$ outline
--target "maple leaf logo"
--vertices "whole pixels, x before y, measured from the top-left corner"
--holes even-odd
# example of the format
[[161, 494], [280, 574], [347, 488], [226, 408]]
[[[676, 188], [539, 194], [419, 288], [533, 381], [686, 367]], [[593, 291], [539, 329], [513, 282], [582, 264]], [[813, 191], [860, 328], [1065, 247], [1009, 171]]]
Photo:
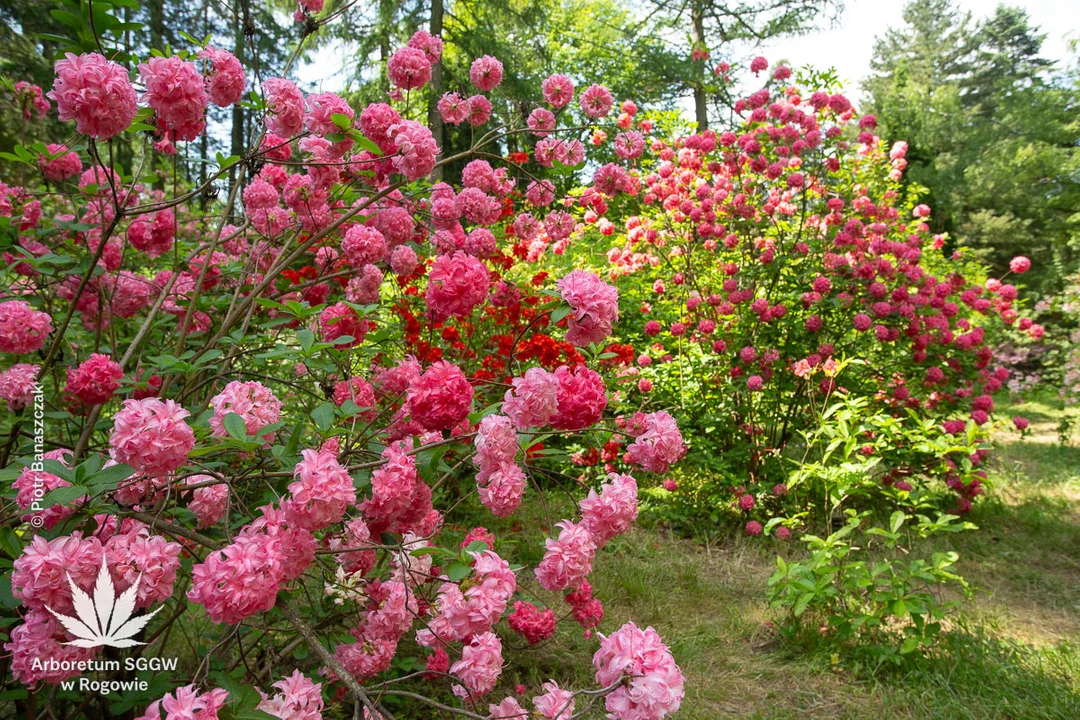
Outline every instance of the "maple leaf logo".
[[78, 587], [71, 579], [69, 574], [65, 573], [71, 590], [76, 618], [54, 611], [51, 607], [45, 606], [76, 639], [62, 644], [85, 648], [94, 648], [102, 646], [118, 648], [127, 648], [146, 644], [131, 638], [143, 629], [152, 617], [160, 611], [160, 607], [149, 614], [133, 617], [141, 573], [132, 585], [118, 597], [103, 554], [101, 566], [96, 581], [92, 597]]

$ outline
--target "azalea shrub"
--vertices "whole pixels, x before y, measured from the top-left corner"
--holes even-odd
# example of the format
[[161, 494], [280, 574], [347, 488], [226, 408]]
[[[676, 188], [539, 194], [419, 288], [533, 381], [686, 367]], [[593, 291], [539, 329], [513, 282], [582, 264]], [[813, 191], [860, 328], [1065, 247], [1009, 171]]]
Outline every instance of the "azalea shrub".
[[[685, 680], [660, 631], [604, 617], [602, 598], [588, 580], [610, 541], [629, 530], [638, 515], [638, 477], [654, 485], [687, 451], [672, 414], [617, 396], [602, 376], [621, 355], [606, 350], [621, 308], [619, 290], [593, 272], [539, 272], [528, 265], [534, 242], [564, 243], [580, 229], [569, 194], [586, 159], [588, 132], [621, 127], [637, 149], [649, 127], [604, 87], [552, 74], [525, 121], [491, 114], [504, 68], [495, 57], [476, 58], [466, 87], [438, 99], [442, 122], [472, 126], [475, 140], [467, 152], [442, 158], [417, 98], [440, 59], [442, 40], [420, 31], [386, 65], [393, 89], [383, 101], [357, 108], [333, 92], [306, 93], [286, 77], [250, 77], [233, 54], [213, 44], [163, 51], [129, 64], [120, 54], [70, 53], [56, 63], [53, 87], [21, 89], [33, 110], [68, 123], [69, 137], [32, 139], [3, 155], [9, 182], [0, 185], [0, 241], [6, 262], [0, 312], [2, 469], [7, 487], [2, 544], [8, 693], [20, 714], [44, 707], [69, 717], [97, 707], [150, 719], [238, 717], [468, 717], [568, 719], [592, 712], [623, 720], [658, 720], [680, 708]], [[531, 645], [552, 641], [560, 625], [587, 638], [596, 683], [566, 688], [558, 676], [530, 686], [512, 682]], [[215, 159], [200, 182], [186, 181], [187, 147], [209, 133], [207, 107], [240, 104], [264, 120], [244, 154]], [[580, 484], [570, 475], [572, 443], [601, 444], [618, 435], [624, 452], [622, 469]], [[640, 187], [631, 152], [597, 171], [593, 201]], [[177, 673], [115, 669], [95, 661], [182, 653]], [[64, 683], [83, 676], [101, 683], [148, 680], [100, 700]], [[549, 538], [528, 567], [516, 561], [525, 532], [540, 523]], [[505, 137], [530, 137], [533, 154], [505, 158]], [[115, 161], [121, 138], [134, 139], [130, 163]], [[570, 508], [563, 518], [527, 511], [529, 505]], [[543, 496], [554, 488], [572, 501], [550, 506]]]
[[[886, 526], [868, 526], [870, 512], [846, 511], [844, 525], [824, 538], [809, 533], [802, 537], [810, 557], [789, 562], [778, 556], [775, 571], [768, 581], [768, 594], [772, 605], [787, 611], [782, 629], [797, 640], [802, 632], [815, 639], [823, 637], [840, 648], [852, 650], [857, 662], [873, 670], [885, 664], [899, 665], [906, 656], [930, 648], [942, 634], [944, 618], [960, 605], [959, 593], [967, 594], [970, 588], [954, 567], [960, 556], [955, 552], [932, 552], [929, 557], [913, 556], [912, 545], [936, 534], [963, 531], [970, 523], [957, 522], [956, 515], [942, 515], [934, 519], [922, 514], [913, 519], [901, 510], [893, 511]], [[951, 589], [957, 594], [949, 600], [944, 591]]]
[[[867, 399], [866, 413], [884, 412], [912, 436], [883, 443], [874, 428], [866, 428], [864, 451], [884, 460], [877, 486], [880, 497], [917, 490], [938, 492], [942, 509], [966, 510], [975, 491], [955, 473], [951, 453], [927, 454], [927, 443], [951, 447], [937, 436], [986, 438], [993, 423], [994, 395], [1010, 381], [1009, 368], [994, 359], [993, 350], [1007, 327], [1034, 341], [1042, 337], [1042, 326], [1023, 316], [1015, 278], [1031, 267], [1026, 257], [1015, 258], [1008, 278], [987, 277], [986, 268], [973, 256], [928, 229], [931, 208], [920, 202], [921, 188], [903, 183], [907, 146], [902, 140], [889, 146], [875, 132], [876, 118], [862, 114], [821, 75], [810, 73], [795, 80], [789, 67], [771, 69], [764, 87], [735, 103], [737, 125], [729, 130], [644, 138], [631, 129], [614, 137], [615, 151], [639, 164], [630, 188], [611, 167], [602, 167], [577, 202], [584, 207], [581, 240], [550, 248], [553, 267], [583, 266], [609, 278], [620, 289], [621, 317], [613, 350], [622, 360], [608, 375], [630, 405], [670, 410], [692, 447], [691, 464], [648, 493], [661, 518], [691, 524], [733, 508], [759, 527], [774, 516], [806, 448], [805, 433], [817, 428], [828, 395]], [[610, 442], [583, 450], [579, 461], [588, 467], [616, 468], [624, 453]], [[766, 71], [767, 60], [758, 58], [754, 74]], [[985, 448], [971, 462], [985, 460]]]

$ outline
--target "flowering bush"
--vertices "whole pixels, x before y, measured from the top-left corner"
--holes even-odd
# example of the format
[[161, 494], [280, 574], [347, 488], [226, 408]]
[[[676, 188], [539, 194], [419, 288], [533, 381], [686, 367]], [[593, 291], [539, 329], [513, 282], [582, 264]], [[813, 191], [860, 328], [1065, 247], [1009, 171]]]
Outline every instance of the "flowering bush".
[[[756, 522], [769, 520], [750, 509], [776, 506], [776, 488], [787, 483], [805, 446], [804, 433], [816, 427], [828, 395], [868, 399], [864, 412], [882, 411], [919, 437], [903, 445], [874, 441], [874, 429], [867, 429], [867, 446], [909, 484], [941, 491], [943, 507], [956, 498], [937, 478], [948, 469], [949, 457], [925, 458], [919, 449], [922, 435], [952, 433], [973, 423], [979, 438], [986, 437], [994, 407], [992, 396], [1009, 381], [1009, 369], [995, 362], [992, 349], [1009, 325], [1036, 340], [1043, 328], [1019, 313], [1018, 287], [1007, 278], [987, 278], [982, 264], [928, 229], [929, 207], [918, 202], [920, 189], [902, 187], [906, 144], [885, 145], [875, 133], [875, 117], [858, 115], [847, 97], [814, 88], [815, 76], [806, 77], [810, 91], [785, 81], [789, 72], [734, 105], [740, 121], [732, 130], [650, 139], [629, 162], [637, 170], [629, 174], [618, 164], [601, 166], [578, 200], [583, 220], [565, 248], [556, 242], [551, 250], [568, 258], [554, 266], [589, 267], [618, 286], [622, 312], [605, 377], [632, 407], [670, 409], [694, 450], [695, 466], [704, 467], [709, 500], [682, 520], [694, 521], [713, 504], [735, 503]], [[613, 472], [625, 461], [640, 461], [640, 451], [617, 436], [601, 447], [582, 447], [580, 463]], [[649, 489], [650, 507], [681, 502], [680, 490]], [[629, 124], [616, 139], [616, 151], [632, 142]], [[1031, 262], [1018, 256], [1010, 272], [1025, 273]], [[629, 421], [619, 428], [636, 436], [637, 424]], [[645, 468], [663, 474], [663, 462]]]
[[[201, 657], [189, 658], [190, 684], [159, 684], [125, 695], [126, 707], [146, 707], [144, 718], [216, 718], [221, 711], [314, 719], [340, 701], [357, 717], [380, 718], [405, 701], [418, 714], [526, 717], [504, 671], [504, 648], [518, 634], [537, 644], [574, 622], [592, 639], [604, 611], [587, 578], [612, 539], [630, 529], [638, 514], [638, 482], [626, 471], [579, 490], [579, 513], [545, 528], [551, 536], [534, 568], [510, 564], [522, 523], [501, 522], [552, 485], [565, 439], [604, 433], [625, 411], [602, 377], [603, 345], [619, 317], [619, 290], [592, 272], [520, 275], [547, 240], [564, 242], [576, 230], [565, 167], [584, 163], [583, 129], [606, 121], [615, 99], [598, 83], [578, 95], [567, 75], [550, 77], [527, 122], [494, 118], [486, 94], [500, 84], [504, 66], [494, 57], [477, 58], [469, 76], [477, 92], [466, 101], [451, 92], [437, 104], [446, 123], [469, 121], [478, 133], [470, 151], [447, 158], [401, 92], [359, 109], [333, 93], [308, 94], [286, 77], [248, 77], [233, 53], [208, 45], [126, 66], [95, 51], [59, 60], [49, 98], [76, 135], [64, 145], [36, 143], [4, 155], [30, 183], [0, 185], [0, 237], [7, 262], [0, 311], [5, 476], [12, 484], [6, 515], [24, 524], [3, 530], [13, 625], [5, 645], [14, 679], [31, 689], [89, 673], [111, 683], [131, 674], [78, 662], [104, 659], [101, 642], [71, 642], [81, 627], [57, 615], [81, 612], [87, 592], [101, 599], [100, 573], [120, 592], [135, 587], [134, 610], [160, 605], [137, 640], [163, 650], [175, 628], [191, 626]], [[522, 687], [541, 717], [566, 718], [601, 701], [612, 718], [657, 720], [678, 710], [684, 691], [682, 674], [657, 631], [629, 624], [595, 636], [595, 688]], [[183, 144], [203, 138], [210, 106], [241, 104], [262, 117], [261, 133], [242, 155], [219, 159], [193, 187], [175, 175], [168, 192], [152, 188], [139, 168], [156, 153], [184, 164]], [[637, 440], [628, 450], [629, 469], [663, 473], [687, 453], [675, 417], [659, 410], [634, 416]], [[423, 90], [443, 50], [440, 39], [421, 33], [390, 57], [386, 72], [397, 90]], [[500, 137], [527, 133], [540, 138], [534, 162], [501, 160]], [[626, 164], [608, 163], [595, 183], [607, 193], [637, 187]], [[132, 165], [110, 164], [118, 135], [146, 132]], [[488, 512], [500, 535], [460, 524]], [[640, 154], [641, 132], [623, 142], [625, 158]], [[231, 175], [236, 181], [214, 199], [210, 190]], [[253, 642], [264, 661], [249, 666]]]

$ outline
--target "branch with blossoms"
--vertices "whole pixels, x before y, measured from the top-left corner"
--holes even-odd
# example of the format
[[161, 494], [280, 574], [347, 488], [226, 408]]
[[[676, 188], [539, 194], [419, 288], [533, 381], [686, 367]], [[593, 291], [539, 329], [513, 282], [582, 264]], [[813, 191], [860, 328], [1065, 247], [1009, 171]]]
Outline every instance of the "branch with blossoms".
[[[539, 288], [522, 257], [563, 250], [580, 229], [574, 207], [599, 214], [616, 195], [635, 196], [647, 125], [630, 101], [620, 107], [615, 161], [601, 164], [584, 193], [576, 173], [587, 161], [582, 134], [604, 135], [615, 100], [601, 84], [578, 91], [567, 75], [550, 76], [526, 121], [497, 121], [489, 98], [502, 81], [503, 65], [487, 55], [472, 63], [470, 98], [449, 93], [437, 103], [444, 122], [479, 129], [469, 148], [441, 156], [429, 129], [410, 118], [409, 93], [421, 92], [442, 52], [441, 40], [420, 32], [386, 66], [396, 92], [359, 110], [334, 93], [306, 93], [285, 77], [261, 79], [251, 104], [264, 123], [245, 152], [223, 161], [192, 188], [177, 182], [182, 147], [205, 136], [209, 108], [241, 103], [249, 81], [232, 53], [211, 46], [138, 64], [138, 90], [126, 67], [97, 52], [61, 58], [48, 99], [85, 140], [47, 146], [31, 163], [57, 193], [3, 185], [3, 214], [19, 231], [0, 307], [0, 396], [9, 404], [12, 499], [6, 508], [14, 625], [6, 643], [13, 679], [38, 696], [75, 677], [104, 650], [76, 645], [58, 615], [77, 613], [75, 588], [89, 593], [102, 572], [144, 612], [168, 605], [130, 656], [187, 643], [187, 678], [159, 699], [145, 697], [145, 720], [261, 711], [280, 718], [319, 718], [330, 703], [351, 698], [354, 717], [392, 719], [400, 702], [470, 718], [525, 717], [526, 711], [504, 683], [503, 640], [516, 632], [528, 646], [552, 640], [560, 623], [595, 637], [604, 608], [588, 579], [606, 544], [630, 529], [637, 516], [638, 479], [612, 472], [572, 498], [578, 508], [552, 528], [536, 567], [513, 567], [503, 555], [520, 543], [522, 504], [542, 498], [561, 460], [547, 451], [589, 433], [611, 434], [611, 417], [624, 413], [597, 368], [619, 320], [619, 291], [594, 272], [578, 268]], [[533, 690], [532, 707], [550, 720], [583, 717], [602, 699], [610, 716], [662, 718], [680, 707], [684, 676], [656, 632], [627, 623], [596, 637], [596, 689], [561, 688], [554, 679]], [[687, 453], [674, 417], [658, 411], [635, 414], [625, 461], [642, 473], [663, 474]], [[112, 149], [129, 128], [153, 133], [153, 150], [174, 160], [173, 191], [148, 189], [138, 168], [153, 153], [144, 145], [134, 176], [111, 164]], [[47, 411], [49, 451], [37, 462], [19, 424], [37, 410]], [[537, 139], [533, 160], [504, 161], [501, 149], [526, 132]], [[236, 178], [225, 198], [195, 211], [209, 188], [226, 177]], [[457, 529], [479, 513], [488, 514], [497, 531]], [[432, 171], [463, 166], [457, 182], [429, 182]], [[308, 661], [289, 667], [301, 643], [312, 652]]]

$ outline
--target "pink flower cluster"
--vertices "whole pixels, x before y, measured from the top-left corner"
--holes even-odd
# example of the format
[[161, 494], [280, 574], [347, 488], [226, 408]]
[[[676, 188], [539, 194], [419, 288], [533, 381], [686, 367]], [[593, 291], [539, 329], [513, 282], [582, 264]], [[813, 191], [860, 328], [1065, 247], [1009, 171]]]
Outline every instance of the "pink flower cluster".
[[[210, 404], [214, 411], [210, 421], [212, 435], [216, 437], [229, 437], [224, 425], [225, 416], [231, 413], [237, 414], [244, 422], [247, 436], [255, 436], [261, 428], [277, 423], [281, 414], [282, 404], [267, 387], [256, 381], [230, 381], [222, 391], [211, 399]], [[261, 439], [267, 443], [273, 442], [274, 432], [262, 434]]]
[[492, 90], [501, 83], [503, 76], [503, 64], [494, 57], [485, 55], [474, 60], [471, 65], [469, 74], [471, 82], [480, 90], [485, 92]]
[[231, 53], [225, 50], [208, 46], [200, 52], [199, 57], [208, 60], [213, 68], [205, 75], [206, 81], [206, 87], [210, 100], [219, 107], [226, 107], [234, 104], [240, 100], [246, 87], [246, 77], [240, 61]]
[[611, 334], [614, 322], [618, 319], [618, 291], [615, 287], [604, 282], [595, 274], [580, 270], [575, 270], [559, 279], [558, 286], [564, 300], [569, 304], [573, 311], [568, 319], [567, 341], [579, 346], [584, 346], [601, 341]]
[[193, 63], [176, 56], [164, 57], [156, 56], [138, 67], [140, 76], [146, 88], [143, 99], [154, 111], [158, 120], [169, 132], [168, 139], [190, 141], [196, 139], [205, 129], [205, 109], [209, 102], [204, 80]]
[[203, 605], [209, 618], [216, 623], [236, 624], [251, 616], [272, 608], [283, 583], [300, 576], [314, 558], [316, 540], [305, 530], [287, 525], [283, 512], [269, 506], [261, 508], [263, 515], [242, 529], [230, 544], [221, 550], [212, 552], [192, 568], [192, 586], [187, 595], [191, 601]]
[[474, 390], [459, 366], [445, 361], [434, 362], [422, 375], [415, 378], [409, 385], [405, 408], [412, 421], [425, 430], [438, 431], [451, 429], [467, 418], [472, 405]]
[[408, 120], [401, 120], [389, 127], [387, 133], [389, 141], [397, 148], [398, 152], [392, 159], [393, 167], [411, 181], [426, 177], [434, 168], [439, 149], [429, 128], [417, 122]]
[[512, 378], [512, 388], [506, 391], [503, 404], [503, 411], [510, 419], [516, 429], [523, 431], [536, 428], [541, 428], [549, 424], [558, 411], [558, 400], [559, 382], [555, 375], [542, 368], [530, 368], [520, 377]]
[[439, 642], [453, 642], [490, 631], [503, 615], [516, 588], [516, 577], [506, 561], [493, 551], [472, 553], [474, 558], [473, 569], [474, 577], [464, 593], [456, 582], [445, 582], [440, 586], [436, 603], [437, 613], [424, 630], [418, 631], [416, 640], [423, 647], [433, 647]]
[[66, 145], [51, 143], [47, 145], [48, 155], [40, 154], [38, 162], [43, 174], [46, 178], [55, 182], [60, 182], [80, 173], [82, 169], [82, 162], [78, 153], [70, 150]]
[[56, 79], [52, 90], [46, 95], [56, 102], [61, 122], [75, 120], [77, 131], [99, 140], [106, 140], [127, 129], [137, 113], [136, 93], [124, 68], [97, 53], [88, 53], [77, 56], [67, 52], [64, 58], [55, 64]]
[[[16, 503], [20, 509], [27, 510], [36, 502], [40, 502], [44, 495], [55, 488], [70, 486], [69, 482], [51, 473], [41, 470], [35, 470], [31, 467], [24, 467], [17, 478], [11, 485], [17, 491]], [[77, 509], [76, 503], [70, 504], [56, 504], [34, 513], [28, 513], [22, 517], [24, 522], [29, 522], [36, 515], [41, 520], [41, 527], [47, 530], [51, 529], [64, 519], [72, 515]], [[68, 467], [69, 450], [57, 449], [45, 453], [42, 459], [56, 461]]]
[[395, 52], [390, 58], [387, 65], [387, 74], [392, 83], [397, 87], [403, 90], [411, 90], [420, 88], [427, 84], [431, 76], [431, 62], [424, 51], [407, 45]]
[[637, 484], [632, 476], [612, 473], [608, 477], [609, 482], [602, 485], [600, 495], [593, 489], [579, 504], [582, 514], [582, 524], [588, 531], [597, 548], [601, 547], [611, 539], [628, 531], [638, 515]]
[[554, 375], [558, 384], [557, 393], [558, 412], [551, 420], [551, 427], [562, 430], [578, 430], [595, 424], [600, 419], [607, 404], [607, 396], [605, 386], [600, 374], [582, 364], [572, 370], [564, 365], [557, 368]]
[[288, 138], [301, 132], [306, 112], [306, 102], [302, 93], [293, 82], [280, 78], [270, 78], [263, 83], [264, 93], [268, 109], [268, 113], [265, 120], [266, 126], [270, 132], [283, 137]]
[[641, 467], [648, 472], [664, 473], [685, 456], [687, 449], [674, 418], [665, 411], [646, 414], [641, 420], [643, 431], [638, 434], [634, 442], [628, 448], [625, 458], [627, 462]]
[[64, 393], [87, 405], [99, 405], [108, 401], [119, 387], [124, 374], [119, 364], [104, 354], [94, 353], [78, 366], [67, 368], [67, 381], [64, 389]]
[[[208, 485], [190, 490], [191, 498], [187, 504], [188, 509], [196, 515], [198, 528], [206, 528], [215, 525], [223, 516], [228, 506], [229, 486], [223, 482], [217, 482], [216, 484]], [[210, 475], [192, 475], [185, 480], [187, 485], [200, 485], [214, 480]]]
[[228, 690], [214, 689], [202, 694], [194, 685], [187, 685], [176, 689], [173, 693], [166, 693], [161, 700], [155, 701], [148, 706], [143, 716], [136, 720], [162, 720], [162, 712], [164, 712], [164, 720], [218, 720], [218, 713], [224, 706], [229, 696]]
[[7, 401], [9, 410], [18, 410], [28, 405], [32, 401], [40, 366], [26, 363], [17, 363], [0, 374], [0, 399]]
[[347, 508], [357, 503], [353, 480], [339, 463], [333, 453], [323, 450], [306, 449], [301, 452], [302, 459], [296, 466], [294, 471], [295, 481], [289, 485], [288, 489], [291, 496], [282, 502], [282, 507], [289, 525], [312, 531], [322, 529], [341, 521]]
[[545, 556], [534, 572], [540, 585], [551, 592], [556, 592], [568, 589], [574, 590], [579, 588], [591, 571], [596, 548], [592, 535], [584, 523], [575, 524], [567, 519], [555, 525], [561, 529], [557, 539], [547, 538]]
[[436, 258], [428, 274], [428, 284], [425, 296], [431, 316], [435, 320], [441, 320], [452, 316], [465, 318], [470, 316], [474, 308], [486, 300], [490, 284], [488, 271], [480, 261], [464, 252], [459, 251], [449, 255], [443, 255]]
[[27, 302], [20, 300], [8, 300], [0, 304], [0, 352], [15, 354], [27, 354], [42, 348], [48, 335], [52, 332], [51, 316], [47, 313], [34, 310]]
[[186, 463], [188, 454], [194, 448], [195, 438], [192, 429], [183, 421], [191, 414], [172, 400], [160, 400], [154, 396], [140, 400], [124, 400], [122, 409], [114, 416], [110, 444], [112, 458], [150, 476], [161, 476], [176, 470]]
[[553, 636], [556, 629], [556, 622], [554, 611], [549, 608], [541, 610], [534, 605], [524, 601], [517, 601], [513, 607], [513, 611], [507, 618], [512, 629], [522, 635], [530, 645], [536, 644]]
[[260, 692], [263, 699], [256, 708], [283, 720], [321, 720], [324, 707], [321, 691], [322, 684], [312, 682], [296, 668], [291, 675], [272, 684], [279, 692], [270, 697]]
[[607, 687], [626, 677], [625, 683], [606, 696], [605, 705], [610, 717], [620, 720], [658, 720], [677, 711], [684, 696], [684, 677], [667, 647], [652, 627], [640, 630], [634, 623], [627, 623], [609, 636], [600, 635], [602, 647], [594, 654], [593, 663], [596, 671], [596, 682], [603, 687]]

